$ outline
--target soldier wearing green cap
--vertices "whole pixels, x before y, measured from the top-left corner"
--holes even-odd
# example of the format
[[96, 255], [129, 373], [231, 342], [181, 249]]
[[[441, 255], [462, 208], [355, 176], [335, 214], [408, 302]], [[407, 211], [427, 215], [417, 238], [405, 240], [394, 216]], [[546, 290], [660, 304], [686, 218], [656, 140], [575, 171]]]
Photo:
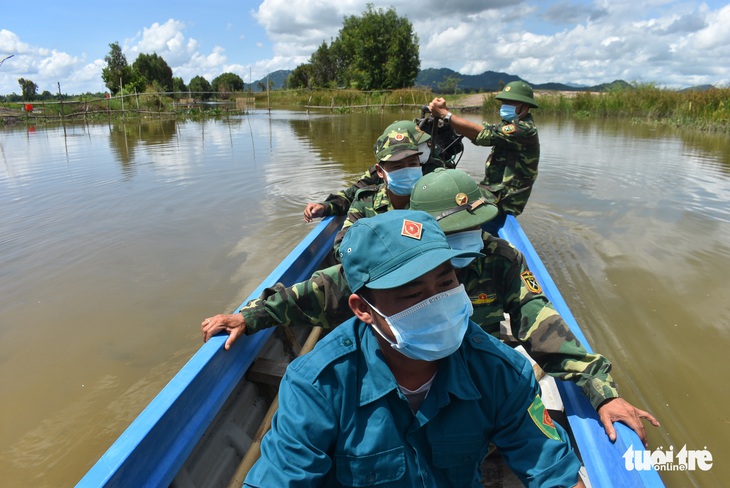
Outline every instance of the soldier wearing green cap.
[[[361, 176], [359, 180], [348, 188], [335, 194], [330, 194], [322, 203], [308, 203], [303, 211], [305, 221], [310, 222], [316, 218], [335, 215], [346, 215], [349, 208], [353, 201], [357, 191], [364, 188], [376, 186], [384, 182], [377, 172], [377, 165], [374, 164]], [[427, 174], [439, 167], [444, 167], [446, 163], [436, 154], [430, 150], [430, 144], [431, 136], [417, 126], [415, 122], [407, 120], [398, 120], [386, 128], [386, 132], [396, 129], [404, 129], [410, 132], [413, 136], [421, 153], [419, 157], [422, 165], [422, 173]]]
[[[496, 216], [497, 210], [469, 175], [457, 169], [438, 169], [419, 180], [411, 195], [409, 208], [428, 212], [436, 219], [452, 248], [483, 253], [483, 258], [462, 257], [452, 260], [459, 279], [464, 285], [473, 307], [472, 320], [490, 334], [501, 338], [512, 345], [521, 345], [545, 372], [559, 379], [574, 382], [582, 389], [598, 412], [605, 429], [611, 440], [615, 439], [614, 421], [621, 421], [636, 431], [645, 444], [647, 435], [640, 419], [644, 418], [658, 426], [656, 419], [647, 412], [636, 408], [620, 397], [617, 387], [610, 373], [611, 363], [602, 355], [589, 353], [573, 334], [547, 298], [527, 266], [523, 255], [506, 241], [480, 231], [480, 226]], [[248, 303], [236, 314], [219, 314], [201, 323], [204, 341], [221, 330], [230, 333], [226, 349], [242, 334], [252, 334], [264, 328], [278, 325], [307, 324], [331, 328], [351, 317], [347, 299], [351, 291], [342, 268], [339, 264], [316, 272], [311, 279], [288, 288], [280, 284], [265, 290], [260, 297]], [[500, 326], [506, 313], [510, 318], [507, 328]]]
[[347, 302], [354, 316], [320, 341], [311, 352], [290, 363], [279, 387], [279, 408], [261, 445], [261, 456], [245, 479], [244, 486], [390, 486], [395, 487], [436, 486], [481, 487], [481, 463], [494, 442], [515, 474], [529, 487], [562, 486], [585, 487], [579, 476], [580, 463], [564, 430], [552, 421], [541, 400], [540, 391], [528, 360], [487, 334], [469, 319], [472, 306], [464, 287], [458, 282], [451, 260], [480, 255], [452, 249], [435, 219], [423, 211], [396, 210], [355, 222], [343, 240], [340, 254], [345, 275], [352, 289]]
[[336, 258], [340, 242], [351, 225], [360, 218], [369, 217], [394, 209], [407, 209], [411, 192], [415, 184], [422, 176], [421, 162], [419, 157], [422, 153], [419, 148], [413, 133], [403, 124], [396, 123], [389, 126], [377, 140], [374, 147], [377, 174], [383, 180], [381, 184], [359, 190], [348, 210], [346, 219], [334, 242], [334, 249]]
[[501, 122], [497, 124], [478, 124], [452, 114], [449, 110], [443, 98], [436, 98], [428, 105], [432, 115], [439, 117], [451, 124], [455, 131], [470, 139], [475, 145], [492, 146], [492, 150], [485, 164], [485, 176], [481, 185], [495, 196], [495, 201], [500, 209], [500, 217], [494, 220], [488, 228], [493, 232], [503, 223], [506, 214], [519, 215], [524, 209], [537, 176], [540, 151], [538, 131], [529, 109], [538, 107], [531, 87], [523, 81], [514, 81], [507, 84], [496, 97], [503, 103], [500, 109]]

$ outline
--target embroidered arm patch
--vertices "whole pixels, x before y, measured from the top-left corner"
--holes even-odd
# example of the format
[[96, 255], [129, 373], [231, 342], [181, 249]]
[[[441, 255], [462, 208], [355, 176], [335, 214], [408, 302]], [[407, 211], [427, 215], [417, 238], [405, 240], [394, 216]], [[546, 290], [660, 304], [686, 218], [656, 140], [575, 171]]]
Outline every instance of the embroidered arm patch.
[[549, 414], [544, 405], [540, 397], [537, 395], [528, 409], [528, 413], [531, 418], [539, 429], [549, 438], [559, 441], [562, 441]]
[[527, 270], [520, 274], [521, 279], [530, 292], [535, 293], [542, 293], [541, 287], [539, 283], [531, 271]]

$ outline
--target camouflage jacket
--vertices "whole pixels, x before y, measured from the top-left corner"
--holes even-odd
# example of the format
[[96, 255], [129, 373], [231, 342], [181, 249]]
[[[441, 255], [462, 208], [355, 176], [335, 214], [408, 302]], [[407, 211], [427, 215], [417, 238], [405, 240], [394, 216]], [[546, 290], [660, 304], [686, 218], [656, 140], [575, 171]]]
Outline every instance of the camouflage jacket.
[[361, 218], [371, 217], [388, 211], [393, 209], [388, 197], [385, 184], [383, 183], [377, 186], [366, 187], [357, 191], [355, 198], [348, 211], [347, 216], [340, 231], [338, 231], [334, 241], [334, 252], [335, 258], [339, 261], [338, 253], [340, 244], [346, 233], [352, 225]]
[[[485, 233], [484, 257], [475, 259], [469, 266], [458, 271], [459, 280], [463, 283], [474, 307], [474, 312], [471, 318], [487, 332], [514, 346], [521, 343], [530, 356], [549, 374], [562, 380], [575, 382], [586, 393], [595, 409], [606, 399], [620, 396], [610, 373], [611, 364], [604, 356], [587, 352], [542, 292], [539, 284], [527, 267], [523, 255], [506, 241]], [[331, 328], [353, 316], [348, 304], [350, 291], [340, 264], [317, 272], [309, 280], [287, 288], [280, 284], [265, 290], [261, 297], [250, 302], [241, 310], [246, 323], [246, 335], [271, 326], [301, 324]], [[510, 330], [500, 328], [505, 313], [509, 314]]]
[[360, 178], [360, 179], [348, 188], [337, 193], [329, 195], [322, 204], [325, 208], [324, 212], [324, 216], [334, 216], [346, 215], [347, 211], [354, 200], [357, 191], [364, 188], [381, 184], [383, 181], [376, 172], [376, 165], [372, 165]]
[[[377, 173], [375, 165], [372, 165], [360, 178], [360, 179], [348, 188], [335, 194], [331, 194], [321, 203], [324, 207], [324, 216], [337, 216], [346, 215], [349, 208], [355, 198], [356, 193], [361, 189], [372, 186], [380, 185], [384, 182]], [[435, 156], [430, 158], [423, 166], [423, 175], [427, 174], [439, 167], [445, 167], [446, 165], [442, 160]]]
[[533, 185], [537, 177], [540, 152], [540, 147], [537, 128], [530, 113], [525, 118], [514, 123], [503, 121], [498, 124], [483, 124], [483, 129], [472, 141], [475, 145], [492, 146], [492, 150], [485, 164], [485, 178], [480, 184], [494, 194], [497, 204], [503, 213], [515, 215], [522, 213], [531, 193]]

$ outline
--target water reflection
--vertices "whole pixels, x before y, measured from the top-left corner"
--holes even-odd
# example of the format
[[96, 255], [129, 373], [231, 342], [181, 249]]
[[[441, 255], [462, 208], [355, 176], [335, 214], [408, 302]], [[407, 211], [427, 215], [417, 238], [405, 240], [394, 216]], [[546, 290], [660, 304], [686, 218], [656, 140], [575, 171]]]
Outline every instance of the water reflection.
[[[390, 112], [386, 114], [375, 114], [367, 116], [356, 114], [352, 115], [353, 123], [347, 124], [342, 124], [342, 116], [323, 114], [318, 114], [304, 119], [292, 120], [291, 126], [295, 134], [300, 138], [309, 142], [321, 163], [334, 162], [340, 164], [343, 170], [349, 174], [360, 175], [375, 162], [373, 148], [375, 141], [385, 128], [393, 122], [400, 119], [412, 120], [419, 114], [410, 112]], [[335, 191], [341, 188], [333, 187]]]
[[[382, 129], [396, 119], [413, 119], [418, 113], [346, 114], [256, 111], [245, 117], [191, 122], [150, 120], [35, 128], [7, 128], [0, 131], [0, 365], [0, 471], [7, 486], [73, 485], [200, 345], [199, 320], [209, 314], [235, 308], [310, 229], [301, 216], [303, 206], [345, 186], [374, 162], [372, 146]], [[626, 398], [656, 414], [663, 426], [650, 432], [651, 444], [711, 450], [717, 462], [710, 473], [676, 473], [665, 476], [668, 486], [719, 486], [730, 470], [721, 460], [729, 456], [730, 419], [717, 406], [730, 402], [730, 394], [715, 382], [730, 372], [725, 358], [730, 342], [730, 304], [725, 298], [724, 278], [730, 273], [730, 190], [727, 137], [716, 135], [693, 135], [676, 129], [647, 127], [620, 120], [565, 120], [539, 116], [542, 156], [536, 189], [521, 221], [593, 345], [613, 361], [615, 376]], [[468, 144], [458, 167], [481, 178], [489, 150]]]
[[121, 165], [124, 173], [128, 177], [133, 174], [133, 164], [135, 160], [135, 152], [139, 144], [145, 144], [151, 146], [168, 144], [177, 134], [177, 120], [158, 120], [116, 121], [109, 123], [109, 143], [114, 155]]

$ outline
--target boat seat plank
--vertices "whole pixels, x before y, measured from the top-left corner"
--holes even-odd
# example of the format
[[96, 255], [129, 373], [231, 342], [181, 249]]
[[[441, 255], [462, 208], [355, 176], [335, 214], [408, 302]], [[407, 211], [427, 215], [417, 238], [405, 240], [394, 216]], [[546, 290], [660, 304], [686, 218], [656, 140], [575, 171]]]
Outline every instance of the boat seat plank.
[[278, 387], [289, 363], [285, 361], [259, 357], [252, 364], [247, 373], [247, 380], [259, 384], [264, 384]]

